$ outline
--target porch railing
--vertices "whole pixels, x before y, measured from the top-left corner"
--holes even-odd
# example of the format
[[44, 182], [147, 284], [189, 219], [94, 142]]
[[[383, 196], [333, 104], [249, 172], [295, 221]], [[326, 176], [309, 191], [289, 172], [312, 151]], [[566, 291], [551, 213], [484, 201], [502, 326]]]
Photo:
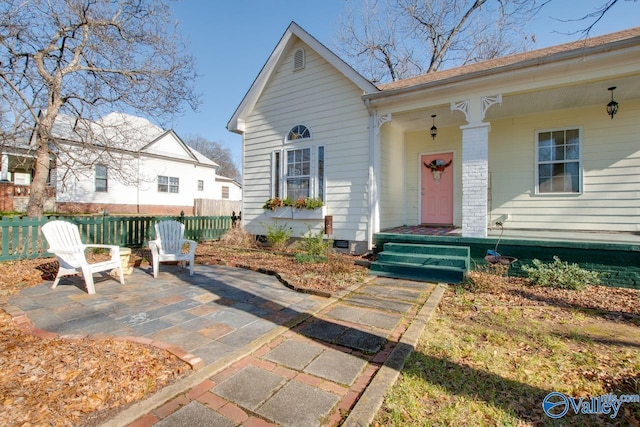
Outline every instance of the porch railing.
[[185, 236], [190, 239], [202, 241], [219, 239], [226, 231], [232, 228], [232, 217], [228, 216], [215, 217], [157, 216], [139, 216], [131, 217], [102, 215], [100, 216], [50, 216], [38, 218], [14, 217], [0, 219], [0, 261], [45, 257], [52, 256], [47, 251], [47, 243], [41, 232], [41, 226], [52, 220], [61, 219], [74, 223], [78, 225], [82, 241], [87, 244], [108, 244], [129, 247], [140, 247], [146, 245], [149, 239], [155, 238], [154, 224], [159, 221], [173, 219], [185, 223]]

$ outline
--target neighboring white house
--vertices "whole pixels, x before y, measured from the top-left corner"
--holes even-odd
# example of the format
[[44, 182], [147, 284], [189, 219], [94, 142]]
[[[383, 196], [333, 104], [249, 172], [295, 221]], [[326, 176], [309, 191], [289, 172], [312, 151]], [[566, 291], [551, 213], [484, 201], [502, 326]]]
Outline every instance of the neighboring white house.
[[[192, 214], [195, 199], [214, 198], [218, 187], [216, 180], [216, 163], [186, 145], [173, 130], [165, 131], [145, 119], [120, 113], [112, 113], [95, 122], [78, 122], [62, 116], [55, 122], [53, 133], [64, 148], [57, 153], [55, 174], [58, 212], [100, 212], [142, 214]], [[92, 144], [88, 146], [78, 143], [80, 134], [84, 137], [91, 132]], [[107, 138], [111, 147], [107, 153], [102, 150], [100, 142]], [[91, 166], [85, 166], [74, 160], [81, 156], [84, 163], [91, 159]]]
[[218, 175], [216, 175], [216, 187], [212, 197], [214, 199], [237, 201], [242, 201], [242, 187], [240, 183], [234, 179]]
[[[523, 230], [576, 230], [638, 233], [640, 227], [640, 28], [487, 61], [378, 86], [368, 81], [296, 24], [290, 24], [226, 127], [243, 136], [243, 222], [249, 233], [266, 234], [265, 226], [274, 221], [292, 227], [297, 236], [305, 232], [309, 223], [316, 231], [323, 227], [322, 215], [333, 216], [333, 239], [348, 241], [354, 252], [371, 248], [375, 232], [403, 225], [435, 224], [461, 227], [463, 237], [486, 237], [489, 226], [499, 220], [507, 228]], [[289, 209], [263, 210], [266, 199], [312, 197], [324, 200], [324, 212], [298, 219]], [[610, 116], [606, 106], [613, 98], [619, 105], [618, 113]]]

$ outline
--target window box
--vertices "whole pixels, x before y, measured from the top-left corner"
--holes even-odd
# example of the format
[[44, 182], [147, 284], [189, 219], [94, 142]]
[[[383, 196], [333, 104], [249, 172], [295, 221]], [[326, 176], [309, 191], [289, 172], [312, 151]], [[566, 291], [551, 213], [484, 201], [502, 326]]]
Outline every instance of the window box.
[[316, 219], [320, 220], [323, 219], [326, 213], [326, 206], [319, 207], [314, 209], [296, 208], [289, 206], [282, 207], [278, 207], [273, 210], [265, 210], [265, 216], [269, 218], [277, 218], [297, 220], [311, 220]]
[[314, 209], [307, 209], [293, 208], [293, 219], [304, 219], [302, 220], [311, 219], [323, 219], [326, 213], [326, 206], [322, 206]]
[[269, 218], [282, 218], [293, 219], [293, 207], [289, 206], [282, 206], [284, 207], [279, 207], [272, 209], [265, 210], [265, 215]]

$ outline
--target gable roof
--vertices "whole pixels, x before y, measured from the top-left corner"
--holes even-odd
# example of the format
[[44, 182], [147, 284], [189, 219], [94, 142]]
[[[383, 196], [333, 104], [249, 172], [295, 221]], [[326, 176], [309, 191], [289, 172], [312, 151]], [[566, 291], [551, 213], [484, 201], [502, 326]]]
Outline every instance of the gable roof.
[[632, 45], [640, 45], [640, 26], [618, 32], [591, 38], [512, 55], [445, 70], [428, 73], [413, 77], [380, 85], [381, 95], [394, 91], [408, 90], [436, 84], [446, 80], [467, 79], [478, 76], [508, 71], [515, 69], [541, 65], [560, 60], [568, 59], [602, 51], [607, 51]]
[[269, 80], [282, 61], [284, 56], [298, 39], [306, 44], [364, 92], [364, 93], [375, 92], [379, 90], [375, 85], [357, 72], [344, 61], [294, 22], [291, 23], [280, 40], [234, 113], [226, 126], [229, 131], [240, 133], [244, 132], [244, 120], [247, 114], [252, 110]]
[[207, 166], [214, 167], [220, 166], [218, 164], [184, 143], [178, 135], [172, 130], [166, 131], [144, 118], [119, 112], [114, 112], [94, 121], [86, 119], [78, 119], [72, 116], [60, 114], [56, 117], [52, 131], [52, 137], [72, 143], [82, 143], [85, 137], [90, 136], [91, 141], [95, 146], [108, 145], [115, 150], [130, 152], [138, 152], [150, 155], [174, 158], [178, 160], [186, 160], [171, 156], [171, 153], [153, 153], [150, 149], [155, 144], [162, 140], [167, 136], [171, 138], [191, 161]]

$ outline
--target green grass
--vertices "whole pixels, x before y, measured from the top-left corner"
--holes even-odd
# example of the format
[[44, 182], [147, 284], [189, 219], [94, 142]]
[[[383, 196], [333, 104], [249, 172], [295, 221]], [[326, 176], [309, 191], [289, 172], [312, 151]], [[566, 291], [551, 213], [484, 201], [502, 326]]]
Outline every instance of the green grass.
[[[610, 392], [618, 394], [640, 394], [640, 351], [633, 345], [602, 344], [596, 337], [608, 328], [610, 320], [591, 317], [580, 312], [552, 307], [517, 307], [493, 306], [491, 298], [464, 292], [449, 292], [436, 316], [429, 324], [416, 349], [405, 365], [400, 378], [387, 395], [374, 423], [383, 426], [519, 426], [558, 425], [577, 426], [630, 425], [634, 420], [640, 420], [640, 404], [624, 404], [616, 419], [601, 415], [567, 415], [558, 421], [547, 417], [542, 410], [542, 401], [549, 392], [558, 391], [570, 397], [597, 396]], [[640, 339], [640, 328], [634, 324], [622, 325], [616, 327], [628, 327], [628, 333]]]

